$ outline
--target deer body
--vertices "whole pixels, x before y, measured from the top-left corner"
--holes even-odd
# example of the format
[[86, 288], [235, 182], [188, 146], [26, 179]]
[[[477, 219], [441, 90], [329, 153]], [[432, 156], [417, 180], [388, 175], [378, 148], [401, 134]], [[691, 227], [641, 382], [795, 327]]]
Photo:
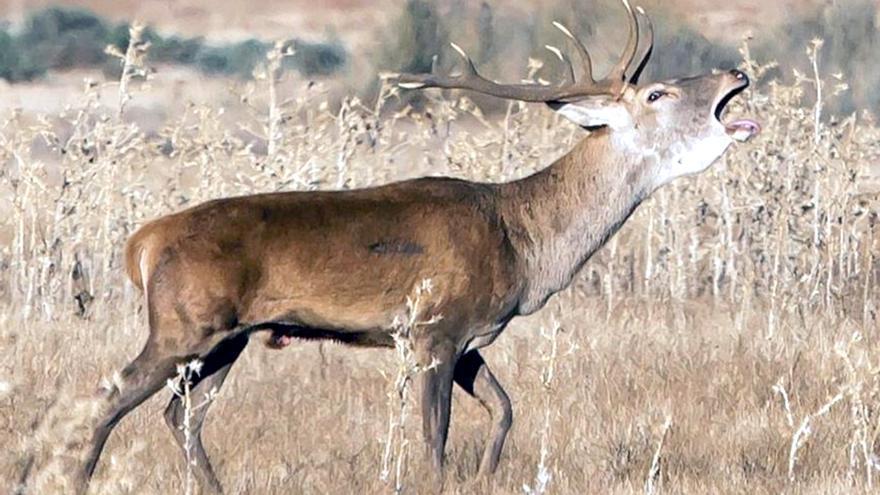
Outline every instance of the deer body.
[[401, 316], [402, 302], [420, 280], [431, 279], [433, 287], [428, 313], [437, 313], [454, 322], [446, 332], [448, 339], [464, 345], [487, 330], [497, 330], [513, 316], [531, 314], [542, 307], [550, 296], [565, 288], [589, 256], [614, 233], [652, 187], [648, 174], [619, 157], [607, 164], [608, 134], [600, 132], [588, 138], [548, 168], [522, 180], [501, 184], [482, 184], [447, 178], [423, 178], [367, 189], [339, 192], [289, 192], [229, 198], [212, 201], [149, 223], [132, 236], [126, 248], [127, 267], [134, 283], [146, 292], [149, 300], [165, 297], [199, 307], [189, 312], [221, 315], [196, 330], [202, 334], [244, 329], [255, 331], [268, 328], [305, 338], [331, 338], [354, 345], [393, 346], [390, 334], [395, 318]]
[[[435, 364], [419, 375], [424, 433], [430, 458], [440, 472], [449, 422], [453, 382], [481, 403], [492, 415], [492, 425], [480, 465], [481, 474], [495, 471], [512, 418], [511, 402], [478, 351], [493, 342], [513, 317], [537, 312], [553, 294], [565, 288], [582, 266], [653, 191], [675, 178], [704, 171], [736, 140], [746, 140], [759, 131], [758, 123], [745, 119], [722, 123], [725, 104], [749, 85], [746, 75], [736, 70], [639, 86], [636, 81], [653, 47], [652, 29], [646, 16], [623, 0], [629, 16], [629, 38], [623, 56], [605, 79], [594, 81], [588, 51], [563, 26], [557, 25], [574, 43], [584, 62], [584, 73], [578, 82], [570, 65], [570, 84], [547, 86], [531, 84], [503, 85], [480, 76], [467, 56], [462, 75], [449, 77], [430, 74], [393, 76], [400, 87], [412, 89], [433, 87], [467, 89], [508, 99], [543, 103], [591, 133], [547, 168], [523, 179], [503, 184], [486, 184], [446, 178], [423, 178], [357, 191], [276, 193], [216, 200], [149, 223], [132, 236], [126, 248], [126, 265], [133, 282], [144, 291], [150, 334], [142, 351], [121, 373], [117, 384], [94, 397], [96, 415], [85, 420], [79, 429], [84, 438], [49, 456], [68, 466], [75, 491], [84, 493], [104, 443], [118, 420], [164, 386], [179, 364], [197, 357], [205, 363], [191, 390], [195, 397], [219, 388], [252, 335], [263, 334], [271, 346], [282, 347], [296, 338], [331, 339], [358, 346], [393, 346], [392, 326], [412, 288], [423, 279], [430, 279], [434, 288], [421, 316], [444, 318], [414, 333], [412, 345], [421, 365]], [[180, 397], [172, 398], [164, 415], [179, 445], [195, 459], [195, 473], [204, 491], [222, 492], [199, 436], [208, 408], [198, 408], [189, 419], [190, 437], [181, 432], [185, 414]], [[639, 15], [646, 24], [649, 42], [639, 57]]]
[[[431, 278], [434, 288], [430, 310], [461, 322], [463, 326], [491, 325], [514, 308], [519, 290], [515, 251], [504, 233], [503, 220], [499, 215], [497, 187], [444, 178], [427, 178], [356, 191], [321, 193], [290, 192], [231, 198], [211, 202], [149, 223], [132, 237], [127, 249], [129, 271], [148, 293], [171, 293], [174, 300], [198, 301], [204, 292], [210, 294], [198, 312], [222, 314], [226, 317], [200, 332], [289, 327], [309, 337], [309, 330], [355, 345], [394, 345], [390, 335], [395, 317], [401, 316], [402, 303], [419, 281]], [[181, 275], [192, 280], [181, 285]]]

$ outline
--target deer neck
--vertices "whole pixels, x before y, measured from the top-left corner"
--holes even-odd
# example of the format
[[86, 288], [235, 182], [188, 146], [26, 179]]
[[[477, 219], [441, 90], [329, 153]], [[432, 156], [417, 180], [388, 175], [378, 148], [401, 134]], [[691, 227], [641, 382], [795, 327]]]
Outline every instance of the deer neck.
[[511, 242], [517, 254], [524, 284], [520, 302], [520, 314], [529, 314], [541, 308], [550, 296], [566, 287], [585, 262], [616, 231], [654, 187], [652, 170], [657, 168], [648, 165], [643, 157], [616, 145], [610, 133], [599, 130], [582, 141], [571, 151], [548, 167], [529, 177], [502, 185], [500, 189], [500, 205]]

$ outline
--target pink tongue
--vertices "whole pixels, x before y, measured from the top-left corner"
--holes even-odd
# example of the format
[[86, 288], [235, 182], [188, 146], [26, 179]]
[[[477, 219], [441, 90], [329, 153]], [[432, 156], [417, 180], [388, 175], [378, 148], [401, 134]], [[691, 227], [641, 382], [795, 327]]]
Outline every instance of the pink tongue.
[[729, 131], [748, 130], [753, 136], [759, 134], [761, 131], [761, 126], [756, 121], [749, 119], [739, 119], [729, 123], [725, 125]]

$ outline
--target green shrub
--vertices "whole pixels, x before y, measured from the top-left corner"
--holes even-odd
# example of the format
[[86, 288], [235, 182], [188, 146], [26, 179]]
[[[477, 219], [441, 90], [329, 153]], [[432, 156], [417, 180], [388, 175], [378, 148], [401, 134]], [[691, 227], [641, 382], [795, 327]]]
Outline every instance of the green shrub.
[[82, 65], [88, 66], [102, 63], [105, 59], [104, 49], [109, 38], [110, 28], [101, 18], [85, 10], [56, 7], [52, 7], [35, 13], [28, 19], [25, 30], [20, 37], [20, 47], [24, 48], [22, 55], [41, 61], [48, 67], [64, 69]]
[[407, 0], [402, 12], [391, 28], [395, 38], [383, 44], [383, 50], [380, 55], [380, 62], [384, 64], [382, 69], [406, 72], [431, 72], [433, 57], [442, 58], [444, 53], [449, 49], [449, 34], [446, 21], [440, 17], [433, 2], [426, 0]]
[[[442, 19], [437, 10], [436, 2], [429, 0], [407, 0], [402, 11], [389, 27], [381, 35], [381, 49], [375, 61], [376, 67], [384, 71], [407, 72], [417, 73], [422, 72], [431, 72], [436, 57], [437, 63], [441, 70], [447, 69], [445, 62], [449, 46], [449, 19]], [[411, 102], [419, 106], [425, 97], [419, 92], [407, 92], [400, 95], [402, 102]], [[377, 81], [372, 77], [364, 87], [364, 79], [360, 78], [355, 84], [362, 85], [358, 89], [374, 92], [378, 87]]]
[[345, 50], [342, 45], [336, 42], [326, 43], [295, 42], [295, 48], [296, 52], [294, 57], [288, 59], [286, 66], [294, 68], [303, 74], [308, 76], [315, 75], [329, 75], [334, 73], [345, 65], [347, 58]]
[[230, 45], [211, 47], [205, 46], [198, 52], [195, 62], [199, 69], [209, 74], [236, 75], [244, 77], [250, 76], [257, 64], [265, 58], [269, 45], [254, 39], [244, 41]]
[[[29, 80], [44, 75], [48, 70], [81, 67], [103, 67], [110, 77], [119, 73], [118, 61], [106, 57], [105, 49], [109, 44], [124, 52], [129, 42], [129, 23], [114, 24], [86, 10], [62, 7], [52, 7], [32, 13], [19, 35], [0, 28], [0, 78], [13, 82]], [[153, 62], [193, 66], [209, 74], [249, 77], [256, 66], [264, 60], [270, 44], [254, 39], [231, 44], [209, 45], [201, 38], [188, 38], [177, 36], [163, 36], [148, 26], [143, 33], [143, 39], [150, 43], [149, 60]], [[338, 43], [311, 43], [297, 42], [297, 54], [287, 66], [308, 75], [328, 75], [340, 69], [345, 63], [347, 57], [345, 49]]]
[[[189, 65], [195, 64], [200, 52], [204, 49], [204, 39], [200, 37], [186, 38], [175, 35], [164, 37], [151, 27], [147, 26], [142, 34], [142, 40], [150, 43], [149, 58], [155, 62]], [[126, 49], [129, 43], [130, 35], [130, 24], [124, 23], [116, 26], [111, 32], [107, 43], [122, 51]]]
[[152, 60], [159, 62], [189, 65], [195, 64], [199, 54], [204, 48], [204, 42], [202, 38], [185, 38], [174, 36], [163, 38], [155, 34], [154, 31], [148, 28], [144, 34], [146, 39], [152, 43], [152, 45], [149, 53]]
[[106, 40], [109, 29], [106, 22], [96, 15], [88, 11], [75, 8], [51, 7], [44, 10], [36, 12], [29, 17], [25, 31], [22, 38], [32, 43], [55, 43], [64, 36], [72, 33], [85, 36], [94, 39]]
[[27, 56], [20, 40], [5, 31], [0, 30], [0, 78], [12, 82], [29, 80], [43, 75], [46, 71], [47, 67], [42, 60], [37, 59]]

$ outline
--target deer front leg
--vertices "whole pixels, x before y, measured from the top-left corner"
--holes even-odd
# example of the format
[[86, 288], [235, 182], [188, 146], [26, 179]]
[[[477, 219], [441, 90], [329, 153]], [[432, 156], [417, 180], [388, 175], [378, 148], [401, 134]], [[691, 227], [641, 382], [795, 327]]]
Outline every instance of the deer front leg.
[[499, 460], [508, 432], [512, 425], [513, 417], [510, 399], [477, 350], [473, 350], [465, 354], [456, 365], [454, 377], [455, 382], [470, 395], [478, 400], [484, 408], [488, 411], [493, 422], [492, 430], [483, 454], [479, 469], [479, 475], [491, 475], [497, 468]]

